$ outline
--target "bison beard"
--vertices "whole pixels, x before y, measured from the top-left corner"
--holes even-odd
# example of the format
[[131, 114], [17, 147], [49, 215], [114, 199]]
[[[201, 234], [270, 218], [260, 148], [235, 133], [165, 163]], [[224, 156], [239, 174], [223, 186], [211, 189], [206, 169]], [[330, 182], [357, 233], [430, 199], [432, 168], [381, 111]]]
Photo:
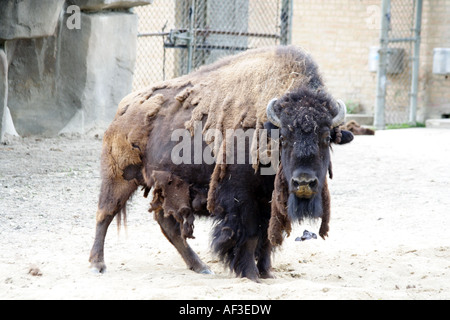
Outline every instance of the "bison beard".
[[312, 199], [300, 199], [293, 194], [289, 194], [286, 180], [283, 171], [282, 165], [280, 163], [275, 179], [271, 203], [271, 217], [269, 222], [268, 235], [270, 242], [273, 246], [280, 246], [283, 242], [285, 236], [289, 236], [292, 229], [291, 222], [301, 221], [306, 218], [314, 219], [321, 217], [322, 221], [319, 233], [322, 238], [325, 238], [329, 229], [330, 203], [327, 180], [322, 187], [322, 192], [317, 194]]
[[304, 198], [300, 198], [291, 193], [288, 198], [287, 209], [288, 215], [291, 221], [301, 221], [307, 218], [321, 218], [323, 210], [322, 207], [322, 199], [320, 194], [318, 194], [313, 197], [309, 199]]

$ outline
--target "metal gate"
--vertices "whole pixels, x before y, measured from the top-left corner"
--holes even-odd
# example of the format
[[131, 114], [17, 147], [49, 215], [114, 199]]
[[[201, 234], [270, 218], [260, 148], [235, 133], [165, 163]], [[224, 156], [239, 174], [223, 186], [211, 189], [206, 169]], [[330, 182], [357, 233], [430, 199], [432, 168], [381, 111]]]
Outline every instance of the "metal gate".
[[381, 129], [390, 124], [407, 124], [416, 125], [417, 94], [419, 63], [420, 35], [422, 7], [422, 0], [382, 0], [381, 17], [381, 27], [377, 81], [377, 97], [374, 124], [376, 128]]
[[154, 0], [152, 4], [134, 9], [139, 18], [138, 31], [137, 54], [133, 84], [135, 90], [159, 81], [176, 77], [188, 73], [202, 65], [211, 63], [221, 57], [252, 48], [278, 44], [290, 44], [291, 17], [292, 13], [292, 0]]

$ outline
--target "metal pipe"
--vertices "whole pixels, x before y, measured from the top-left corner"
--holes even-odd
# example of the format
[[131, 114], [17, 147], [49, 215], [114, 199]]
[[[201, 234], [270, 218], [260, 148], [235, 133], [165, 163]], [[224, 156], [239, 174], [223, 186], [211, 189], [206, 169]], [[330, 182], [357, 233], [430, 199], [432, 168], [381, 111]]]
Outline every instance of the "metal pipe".
[[151, 32], [147, 33], [138, 33], [137, 37], [143, 37], [160, 36], [166, 36], [170, 34], [170, 32]]
[[274, 38], [278, 38], [282, 37], [278, 34], [270, 33], [262, 33], [248, 32], [228, 31], [224, 30], [204, 29], [194, 29], [194, 32], [197, 34], [207, 35], [210, 34], [231, 35], [236, 36], [255, 37]]
[[414, 37], [410, 38], [398, 38], [388, 39], [389, 43], [402, 42], [412, 42], [416, 41], [416, 38]]
[[375, 106], [374, 121], [374, 125], [376, 129], [385, 129], [385, 104], [386, 88], [387, 74], [388, 36], [390, 20], [390, 0], [382, 0], [381, 17], [380, 43], [379, 58], [379, 62], [377, 74], [377, 93]]
[[189, 22], [190, 24], [189, 29], [187, 33], [188, 37], [187, 38], [188, 54], [187, 69], [187, 73], [191, 73], [190, 72], [192, 68], [192, 62], [193, 52], [194, 38], [193, 40], [194, 34], [194, 27], [195, 7], [195, 0], [191, 0], [191, 5], [189, 15]]
[[[204, 35], [208, 36], [210, 34], [228, 35], [237, 36], [251, 37], [272, 38], [277, 39], [281, 38], [280, 34], [268, 33], [243, 32], [231, 31], [220, 30], [206, 29], [193, 29], [193, 33], [197, 35]], [[176, 31], [180, 33], [188, 32], [188, 29], [175, 29], [168, 32], [161, 32], [139, 33], [137, 37], [156, 36], [167, 36]]]
[[293, 1], [291, 0], [282, 0], [281, 13], [280, 20], [281, 24], [280, 33], [280, 44], [285, 45], [291, 43], [291, 37], [292, 21], [293, 5]]
[[414, 32], [415, 34], [414, 51], [412, 61], [412, 76], [411, 85], [410, 102], [410, 106], [409, 123], [415, 126], [416, 122], [417, 107], [418, 89], [419, 63], [420, 49], [420, 45], [421, 37], [420, 39], [421, 27], [422, 10], [423, 0], [417, 0], [417, 4], [416, 11]]
[[[225, 45], [213, 45], [203, 44], [199, 44], [197, 45], [196, 46], [196, 50], [225, 50], [229, 51], [231, 50], [244, 51], [250, 49], [249, 47], [241, 47]], [[168, 43], [164, 43], [164, 47], [169, 48], [180, 48], [185, 49], [189, 47], [187, 45], [179, 44], [173, 45], [175, 44]]]

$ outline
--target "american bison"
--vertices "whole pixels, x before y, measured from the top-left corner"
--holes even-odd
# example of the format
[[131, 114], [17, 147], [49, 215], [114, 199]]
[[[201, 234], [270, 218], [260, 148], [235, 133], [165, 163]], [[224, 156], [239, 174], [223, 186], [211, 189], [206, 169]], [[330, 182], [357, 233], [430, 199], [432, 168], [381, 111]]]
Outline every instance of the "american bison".
[[[327, 184], [327, 171], [332, 178], [330, 151], [331, 143], [344, 144], [354, 139], [352, 133], [338, 129], [345, 117], [345, 105], [333, 99], [326, 90], [316, 64], [308, 54], [293, 45], [250, 50], [221, 60], [182, 77], [162, 82], [129, 95], [120, 102], [115, 118], [104, 134], [101, 161], [101, 187], [98, 206], [95, 238], [89, 259], [93, 267], [100, 272], [105, 271], [104, 254], [104, 241], [108, 226], [116, 215], [118, 219], [125, 214], [126, 201], [141, 186], [145, 197], [153, 190], [150, 208], [163, 233], [179, 252], [190, 269], [200, 273], [212, 273], [189, 246], [186, 239], [193, 238], [194, 216], [211, 216], [215, 221], [212, 234], [212, 249], [237, 275], [254, 280], [271, 277], [271, 253], [291, 231], [291, 223], [307, 218], [321, 218], [320, 237], [327, 236], [330, 213], [330, 196]], [[240, 138], [235, 132], [240, 132], [244, 139], [235, 143]]]

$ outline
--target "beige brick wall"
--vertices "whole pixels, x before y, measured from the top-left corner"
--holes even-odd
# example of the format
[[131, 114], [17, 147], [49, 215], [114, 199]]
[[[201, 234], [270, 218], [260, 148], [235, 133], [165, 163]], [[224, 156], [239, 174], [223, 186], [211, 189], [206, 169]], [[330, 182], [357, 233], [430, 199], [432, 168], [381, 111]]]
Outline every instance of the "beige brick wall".
[[[330, 92], [336, 97], [348, 102], [359, 103], [363, 112], [373, 113], [376, 95], [376, 74], [369, 71], [368, 60], [370, 47], [379, 45], [379, 31], [381, 0], [294, 0], [294, 6], [292, 36], [292, 43], [300, 46], [310, 52], [318, 63]], [[432, 65], [433, 47], [450, 47], [450, 0], [424, 0], [422, 28], [422, 41], [420, 61], [419, 103], [418, 120], [423, 122], [424, 118], [439, 117], [443, 113], [450, 113], [450, 79], [432, 74]]]
[[433, 49], [437, 47], [443, 47], [450, 48], [450, 0], [430, 0], [424, 1], [422, 23], [422, 34], [420, 62], [421, 67], [419, 81], [419, 105], [425, 105], [426, 107], [423, 111], [424, 118], [439, 118], [443, 113], [450, 114], [450, 77], [432, 74], [433, 60]]

